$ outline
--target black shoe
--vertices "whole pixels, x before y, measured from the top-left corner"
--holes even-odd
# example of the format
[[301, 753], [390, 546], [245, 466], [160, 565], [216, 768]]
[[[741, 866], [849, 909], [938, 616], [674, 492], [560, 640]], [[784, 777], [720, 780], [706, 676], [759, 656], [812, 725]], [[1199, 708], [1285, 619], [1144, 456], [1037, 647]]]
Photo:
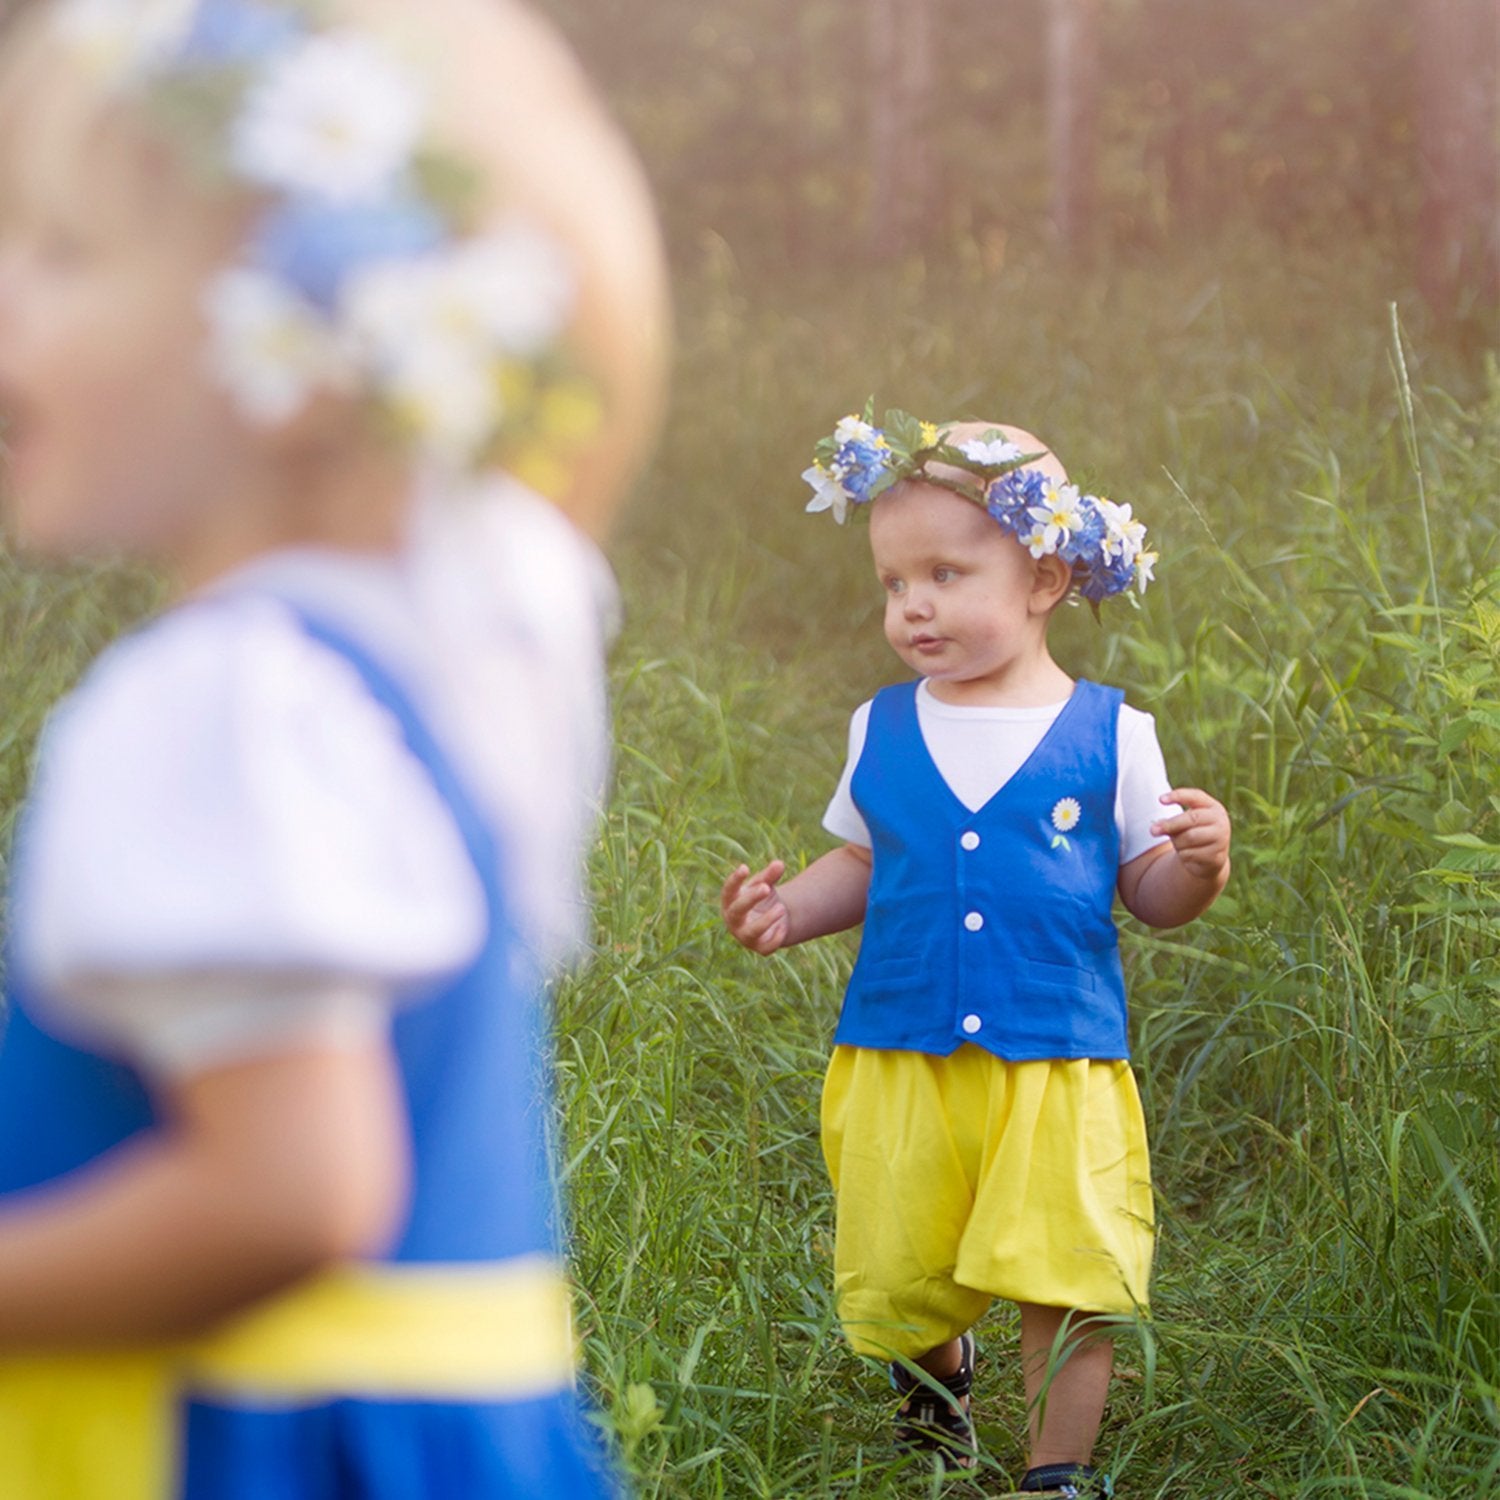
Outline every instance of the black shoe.
[[1024, 1476], [1019, 1487], [1021, 1492], [1043, 1492], [1059, 1496], [1066, 1500], [1104, 1500], [1114, 1494], [1110, 1477], [1087, 1465], [1064, 1463], [1031, 1468]]
[[946, 1466], [969, 1470], [977, 1464], [977, 1442], [965, 1402], [972, 1389], [976, 1349], [972, 1333], [961, 1334], [960, 1367], [949, 1377], [919, 1376], [901, 1363], [890, 1364], [890, 1379], [895, 1390], [904, 1398], [896, 1417], [895, 1444], [898, 1450], [935, 1452]]

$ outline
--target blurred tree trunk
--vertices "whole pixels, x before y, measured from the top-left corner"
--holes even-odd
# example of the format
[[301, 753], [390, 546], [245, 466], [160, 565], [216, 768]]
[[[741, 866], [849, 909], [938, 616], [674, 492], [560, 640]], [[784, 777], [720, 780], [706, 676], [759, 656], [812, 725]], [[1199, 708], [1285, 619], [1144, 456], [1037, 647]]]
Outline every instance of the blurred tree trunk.
[[918, 244], [932, 204], [932, 174], [929, 135], [934, 76], [933, 47], [938, 0], [870, 0], [862, 7], [869, 49], [868, 94], [869, 100], [870, 194], [867, 241], [873, 257], [882, 260], [898, 257]]
[[1047, 102], [1053, 226], [1064, 249], [1072, 251], [1082, 244], [1094, 214], [1096, 192], [1099, 61], [1097, 0], [1047, 0], [1048, 48]]
[[1424, 200], [1418, 227], [1417, 276], [1422, 296], [1440, 317], [1452, 317], [1470, 297], [1487, 306], [1500, 305], [1500, 96], [1500, 0], [1416, 0], [1417, 137]]

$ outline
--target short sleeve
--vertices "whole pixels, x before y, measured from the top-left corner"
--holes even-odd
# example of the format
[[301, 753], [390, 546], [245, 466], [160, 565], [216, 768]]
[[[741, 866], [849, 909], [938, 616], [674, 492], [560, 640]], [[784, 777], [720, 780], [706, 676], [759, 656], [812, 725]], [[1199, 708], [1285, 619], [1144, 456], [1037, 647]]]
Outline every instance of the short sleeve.
[[871, 704], [867, 701], [859, 706], [851, 716], [846, 761], [839, 781], [823, 818], [823, 827], [838, 838], [868, 848], [872, 846], [872, 839], [867, 826], [852, 798], [851, 785], [852, 775], [862, 753], [867, 730]]
[[1122, 866], [1166, 840], [1150, 832], [1153, 822], [1174, 813], [1174, 807], [1159, 800], [1171, 788], [1155, 729], [1154, 717], [1122, 703], [1119, 716], [1118, 741], [1117, 819], [1121, 838], [1120, 862]]
[[353, 666], [305, 634], [284, 607], [265, 598], [247, 597], [186, 605], [108, 651], [48, 726], [19, 847], [14, 906], [18, 959], [31, 984], [84, 1026], [113, 1031], [128, 1053], [136, 1043], [129, 1017], [114, 1012], [107, 996], [137, 992], [140, 979], [191, 992], [202, 978], [233, 976], [247, 993], [366, 995], [395, 999], [421, 990], [471, 961], [485, 938], [486, 912], [482, 886], [451, 816], [389, 712], [370, 697]]
[[441, 700], [454, 708], [453, 739], [503, 832], [513, 880], [509, 891], [522, 932], [534, 943], [545, 969], [574, 961], [584, 952], [589, 929], [584, 869], [602, 807], [609, 766], [609, 712], [603, 660], [619, 618], [619, 592], [604, 555], [553, 506], [510, 481], [483, 484], [473, 493], [426, 496], [417, 516], [417, 536], [408, 561]]

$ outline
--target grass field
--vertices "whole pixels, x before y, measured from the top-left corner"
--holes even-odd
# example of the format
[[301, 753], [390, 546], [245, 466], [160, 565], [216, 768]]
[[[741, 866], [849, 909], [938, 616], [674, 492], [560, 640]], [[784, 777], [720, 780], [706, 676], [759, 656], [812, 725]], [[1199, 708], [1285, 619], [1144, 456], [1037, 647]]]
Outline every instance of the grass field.
[[[616, 793], [596, 859], [599, 960], [560, 997], [560, 1068], [587, 1367], [644, 1496], [920, 1496], [940, 1487], [928, 1472], [890, 1460], [882, 1377], [839, 1345], [829, 1304], [831, 1207], [815, 1136], [818, 1083], [853, 945], [834, 939], [764, 961], [739, 952], [717, 927], [717, 888], [735, 861], [813, 857], [852, 706], [900, 669], [884, 644], [861, 534], [802, 517], [800, 473], [814, 439], [866, 395], [937, 417], [971, 414], [1020, 421], [1053, 441], [1078, 476], [1137, 506], [1163, 555], [1142, 610], [1068, 611], [1053, 644], [1070, 670], [1121, 684], [1157, 721], [1173, 774], [1220, 794], [1236, 819], [1236, 879], [1210, 916], [1180, 933], [1126, 932], [1136, 1057], [1154, 1143], [1161, 1238], [1152, 1317], [1125, 1332], [1100, 1457], [1129, 1497], [1479, 1497], [1500, 1494], [1500, 573], [1500, 373], [1473, 351], [1447, 352], [1419, 325], [1398, 343], [1381, 259], [1236, 248], [1072, 275], [1038, 262], [970, 261], [763, 288], [746, 284], [721, 244], [707, 242], [683, 278], [677, 393], [662, 451], [616, 550], [630, 617], [615, 659], [619, 751]], [[3, 563], [4, 808], [14, 809], [39, 716], [87, 655], [150, 599], [147, 582], [89, 573], [35, 574]], [[998, 1495], [1020, 1476], [1023, 1423], [1012, 1321], [1001, 1307], [982, 1326], [977, 1411], [987, 1466], [953, 1492]]]
[[[1236, 878], [1210, 917], [1176, 934], [1126, 933], [1136, 1053], [1155, 1149], [1161, 1237], [1152, 1318], [1125, 1332], [1100, 1456], [1128, 1496], [1485, 1496], [1500, 1493], [1500, 775], [1500, 383], [1492, 362], [1442, 355], [1421, 329], [1398, 340], [1380, 263], [1282, 255], [1269, 273], [1253, 247], [1214, 256], [1068, 276], [1042, 265], [964, 265], [771, 289], [749, 287], [712, 242], [685, 293], [677, 396], [663, 451], [617, 552], [631, 617], [617, 656], [618, 789], [597, 860], [600, 960], [561, 1000], [562, 1065], [589, 1364], [646, 1496], [925, 1495], [937, 1482], [919, 1467], [891, 1462], [881, 1375], [840, 1347], [829, 1306], [831, 1206], [815, 1139], [818, 1085], [852, 945], [833, 939], [766, 961], [739, 952], [717, 927], [716, 888], [734, 861], [814, 857], [851, 707], [901, 668], [884, 644], [862, 535], [799, 516], [810, 442], [868, 393], [925, 414], [999, 416], [1041, 431], [1075, 469], [1145, 515], [1164, 559], [1142, 611], [1070, 612], [1056, 630], [1056, 654], [1072, 670], [1119, 683], [1157, 719], [1173, 773], [1222, 795], [1236, 820]], [[999, 1307], [984, 1325], [976, 1411], [990, 1457], [964, 1493], [1001, 1494], [1025, 1467], [1013, 1320]]]

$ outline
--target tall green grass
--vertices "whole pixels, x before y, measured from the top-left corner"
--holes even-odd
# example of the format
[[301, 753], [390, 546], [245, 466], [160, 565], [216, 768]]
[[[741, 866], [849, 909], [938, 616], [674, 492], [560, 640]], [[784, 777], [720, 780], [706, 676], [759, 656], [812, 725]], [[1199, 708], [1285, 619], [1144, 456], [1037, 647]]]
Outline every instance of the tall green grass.
[[[1137, 506], [1164, 552], [1159, 580], [1139, 610], [1068, 611], [1055, 628], [1055, 652], [1071, 670], [1118, 683], [1155, 715], [1173, 774], [1222, 795], [1236, 820], [1236, 878], [1210, 916], [1179, 933], [1126, 932], [1136, 1055], [1154, 1143], [1161, 1237], [1152, 1314], [1124, 1335], [1100, 1456], [1128, 1496], [1373, 1497], [1431, 1500], [1500, 1494], [1500, 444], [1500, 372], [1444, 355], [1421, 325], [1397, 339], [1383, 259], [1355, 247], [1339, 258], [1242, 243], [1088, 270], [959, 254], [952, 262], [756, 286], [711, 239], [681, 277], [681, 363], [666, 441], [616, 549], [630, 617], [615, 659], [618, 783], [595, 859], [598, 959], [559, 997], [559, 1082], [588, 1375], [644, 1497], [922, 1496], [946, 1487], [918, 1464], [892, 1459], [882, 1375], [842, 1348], [830, 1305], [831, 1204], [817, 1145], [818, 1086], [853, 944], [836, 938], [763, 961], [739, 951], [718, 928], [717, 888], [737, 860], [814, 857], [851, 707], [900, 668], [885, 646], [860, 530], [802, 518], [799, 475], [814, 439], [866, 395], [933, 415], [1012, 419], [1046, 436], [1078, 474]], [[111, 633], [150, 605], [149, 583], [92, 572], [37, 574], [0, 558], [1, 811], [14, 812], [43, 709]], [[1000, 1306], [984, 1324], [976, 1408], [987, 1465], [962, 1493], [1002, 1493], [1025, 1465], [1013, 1319]]]
[[13, 824], [28, 783], [35, 744], [48, 712], [90, 661], [121, 629], [145, 615], [158, 595], [154, 581], [138, 572], [94, 567], [40, 568], [25, 565], [0, 547], [0, 761], [0, 850], [9, 851]]
[[[645, 1495], [918, 1495], [937, 1481], [889, 1454], [882, 1377], [841, 1348], [829, 1306], [831, 1209], [816, 1142], [818, 1081], [853, 945], [834, 939], [764, 961], [739, 952], [718, 929], [717, 887], [735, 861], [814, 857], [851, 707], [900, 668], [884, 645], [861, 533], [800, 517], [799, 471], [814, 438], [867, 395], [937, 416], [995, 416], [1037, 429], [1086, 477], [1135, 502], [1163, 547], [1161, 579], [1139, 611], [1072, 612], [1057, 625], [1056, 654], [1073, 670], [1120, 683], [1157, 718], [1173, 774], [1223, 795], [1236, 819], [1236, 878], [1211, 916], [1180, 932], [1127, 934], [1136, 1055], [1153, 1135], [1162, 1232], [1152, 1316], [1125, 1336], [1101, 1454], [1129, 1495], [1441, 1497], [1500, 1493], [1500, 552], [1500, 376], [1439, 357], [1393, 325], [1378, 265], [1284, 260], [1265, 278], [1253, 253], [1071, 274], [1046, 265], [910, 267], [883, 279], [756, 287], [710, 242], [685, 297], [679, 389], [664, 449], [618, 553], [632, 618], [617, 657], [618, 787], [597, 861], [600, 959], [562, 998], [560, 1017], [578, 1258], [590, 1367]], [[1025, 1465], [1012, 1319], [1000, 1307], [983, 1327], [977, 1410], [989, 1457], [974, 1492], [1001, 1493]]]

